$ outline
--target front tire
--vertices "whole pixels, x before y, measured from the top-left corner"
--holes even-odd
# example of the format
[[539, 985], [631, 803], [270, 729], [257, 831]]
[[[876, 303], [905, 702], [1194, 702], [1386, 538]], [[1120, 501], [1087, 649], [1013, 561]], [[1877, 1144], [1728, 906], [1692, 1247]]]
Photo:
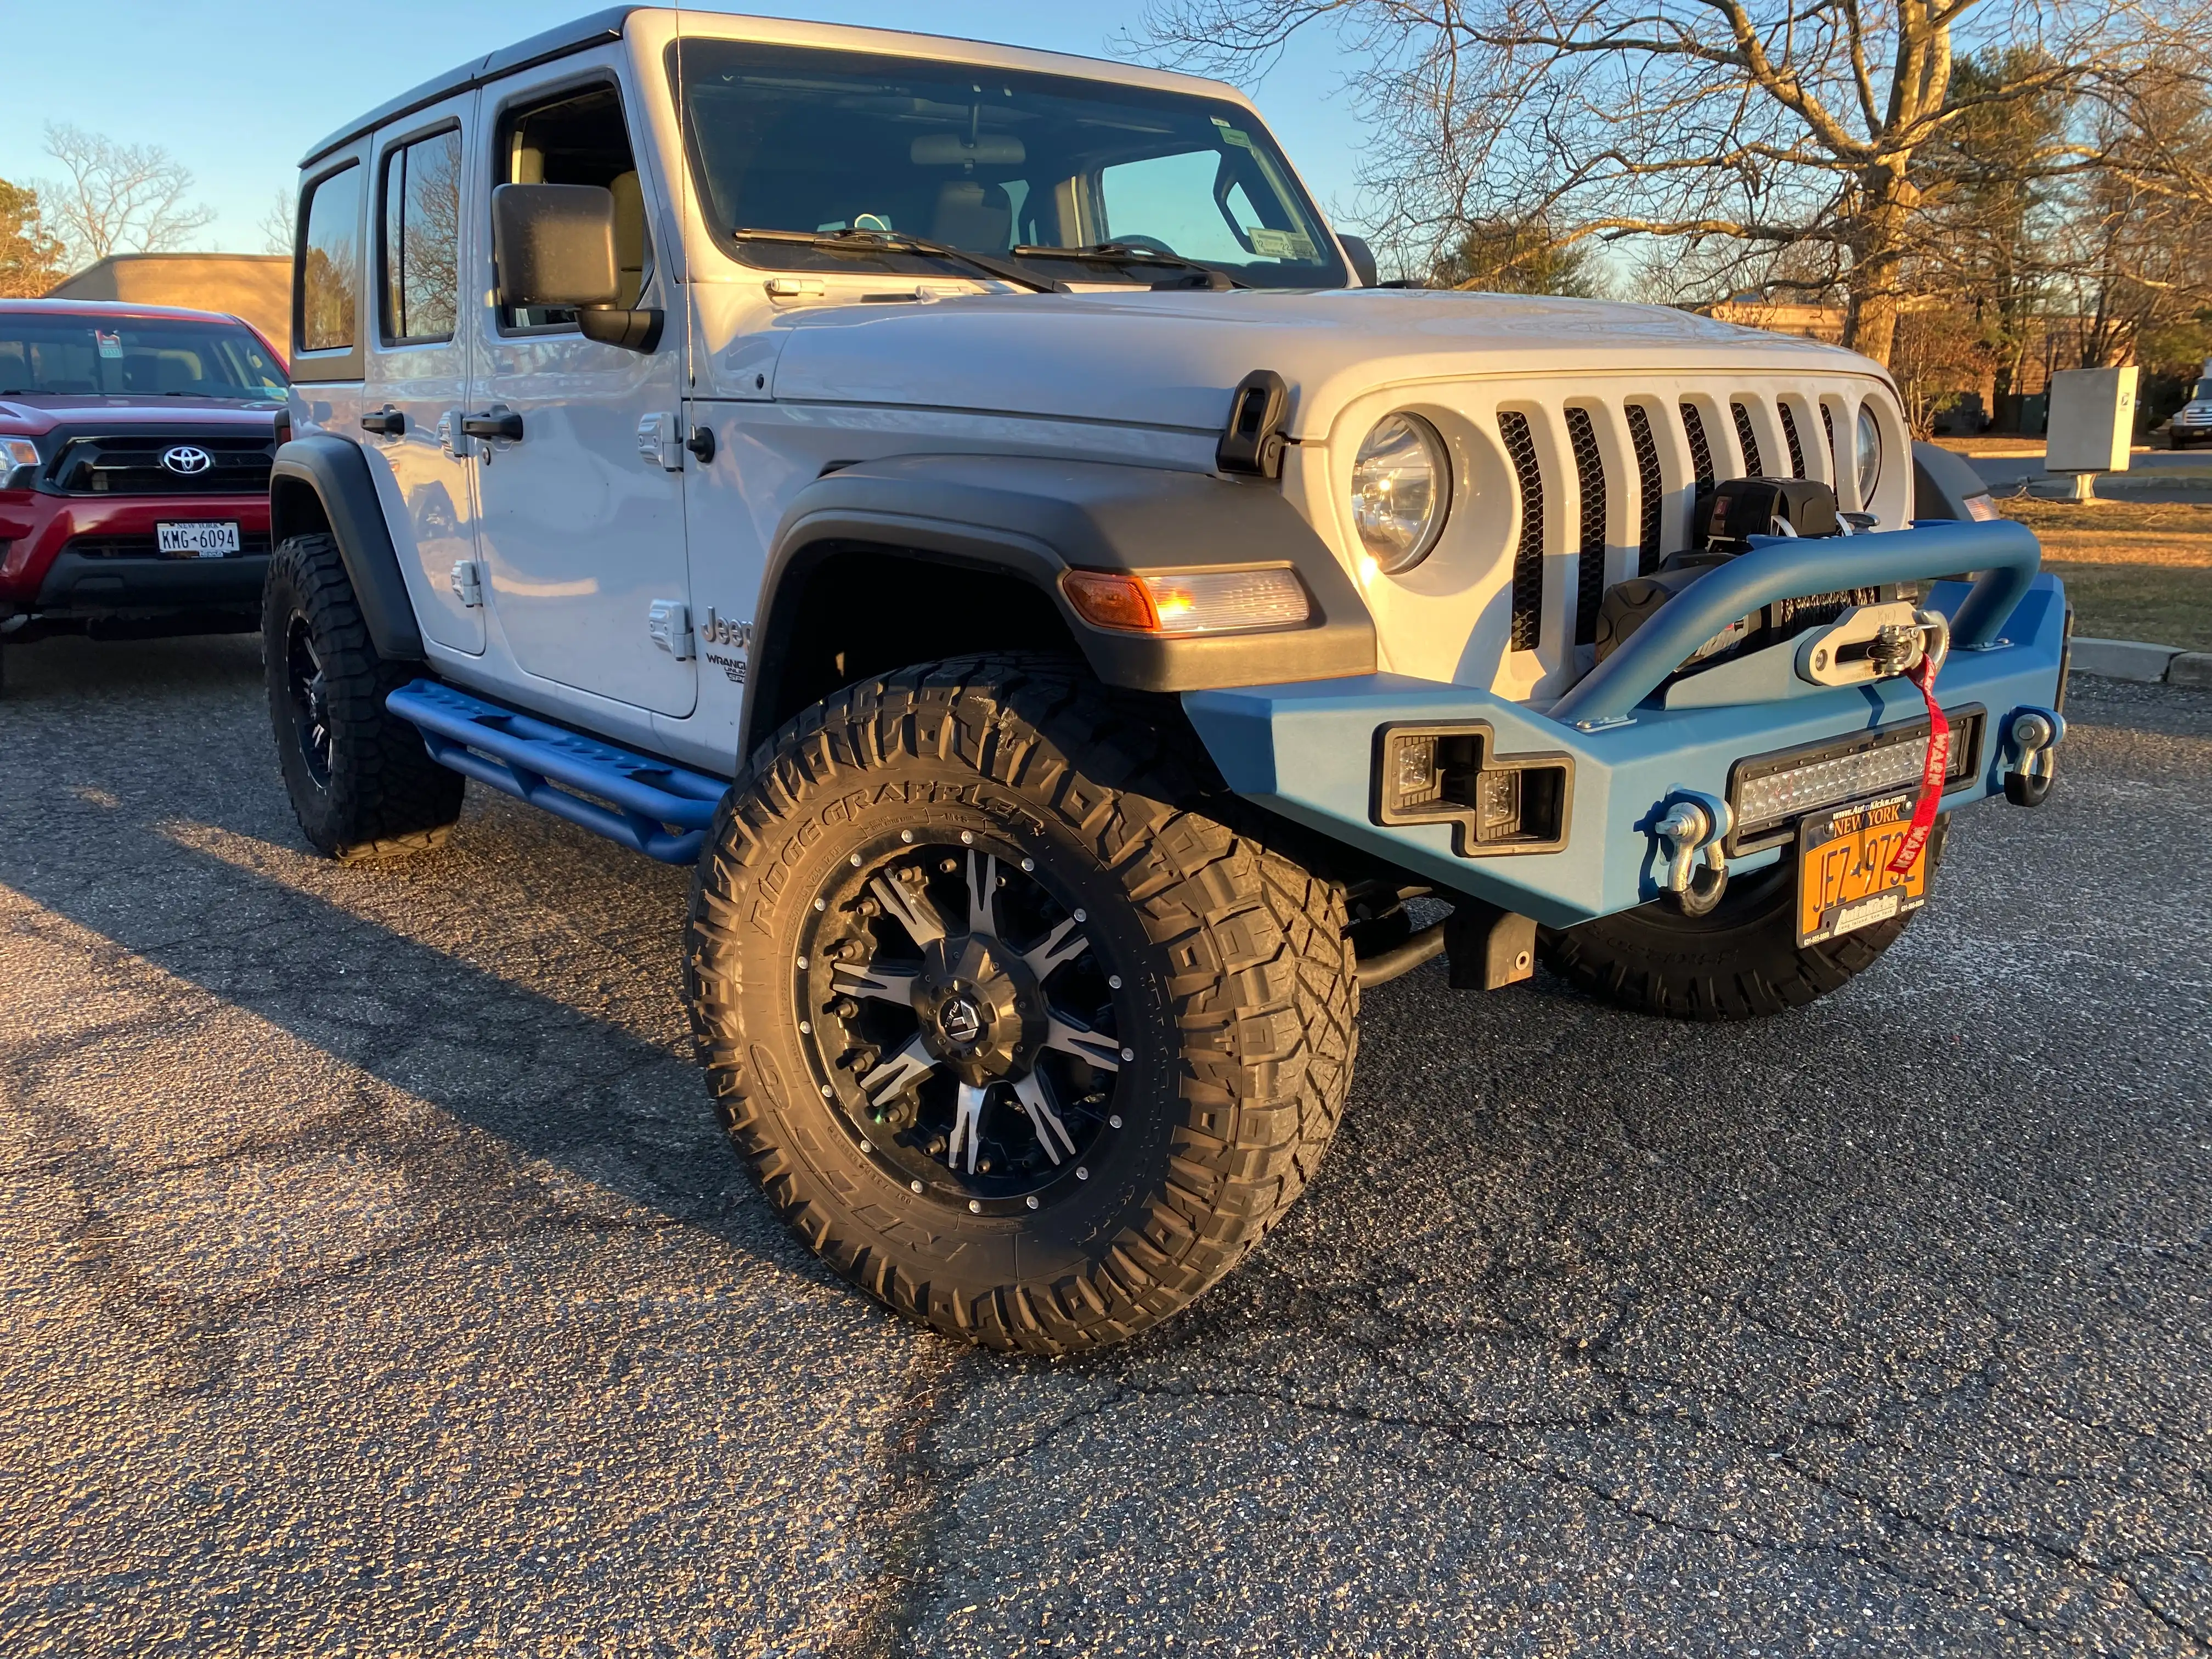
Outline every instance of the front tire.
[[1209, 793], [1205, 768], [1157, 720], [1060, 661], [995, 657], [919, 667], [848, 690], [786, 729], [723, 807], [695, 882], [685, 969], [695, 1030], [720, 1111], [775, 1208], [817, 1255], [895, 1310], [955, 1337], [1046, 1355], [1091, 1349], [1127, 1338], [1182, 1309], [1243, 1259], [1303, 1189], [1334, 1127], [1352, 1077], [1358, 988], [1340, 890], [1193, 805]]
[[303, 834], [318, 850], [342, 862], [363, 862], [408, 855], [443, 845], [461, 810], [466, 780], [431, 759], [417, 729], [388, 712], [385, 698], [415, 676], [407, 666], [386, 661], [375, 650], [334, 538], [325, 533], [289, 537], [275, 550], [264, 584], [263, 610], [264, 665], [272, 728], [288, 793]]
[[[1837, 991], [1874, 964], [1902, 934], [1917, 910], [1805, 948], [1796, 945], [1796, 862], [1788, 854], [1775, 865], [1732, 882], [1713, 912], [1688, 917], [1668, 898], [1563, 930], [1538, 929], [1538, 954], [1549, 969], [1591, 995], [1632, 1012], [1690, 1020], [1741, 1020], [1783, 1013]], [[1931, 877], [1942, 848], [1942, 819], [1927, 852]]]

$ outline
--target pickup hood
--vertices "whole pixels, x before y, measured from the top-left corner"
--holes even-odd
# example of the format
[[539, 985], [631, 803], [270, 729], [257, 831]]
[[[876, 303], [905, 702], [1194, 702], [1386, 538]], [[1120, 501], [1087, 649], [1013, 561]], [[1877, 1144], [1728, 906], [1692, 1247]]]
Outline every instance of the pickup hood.
[[1254, 291], [975, 295], [931, 301], [821, 307], [776, 317], [773, 397], [778, 400], [935, 407], [1214, 431], [1225, 422], [1231, 391], [1252, 369], [1273, 368], [1291, 386], [1291, 436], [1319, 439], [1346, 401], [1379, 386], [1412, 381], [1622, 371], [1885, 374], [1872, 362], [1815, 342], [1750, 330], [1671, 308], [1577, 300], [1419, 290], [1360, 289], [1301, 293]]
[[268, 430], [280, 406], [272, 403], [252, 403], [232, 399], [185, 397], [149, 399], [82, 395], [41, 396], [17, 394], [0, 398], [0, 428], [19, 435], [36, 436], [64, 424], [80, 425], [88, 418], [122, 427], [184, 422], [198, 430], [233, 424], [243, 430]]

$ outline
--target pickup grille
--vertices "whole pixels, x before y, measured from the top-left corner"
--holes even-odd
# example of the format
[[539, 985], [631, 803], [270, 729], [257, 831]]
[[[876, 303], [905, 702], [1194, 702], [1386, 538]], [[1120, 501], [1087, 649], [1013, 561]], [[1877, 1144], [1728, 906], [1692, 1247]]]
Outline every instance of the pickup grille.
[[[64, 544], [63, 553], [89, 559], [189, 560], [201, 556], [161, 553], [155, 535], [129, 536], [76, 537]], [[223, 556], [241, 557], [268, 555], [271, 548], [267, 533], [240, 531], [239, 552]]]
[[[252, 435], [228, 430], [217, 434], [174, 431], [155, 434], [135, 433], [82, 435], [70, 439], [48, 470], [52, 486], [70, 495], [177, 496], [261, 495], [267, 491], [275, 447], [274, 435]], [[161, 465], [161, 456], [181, 446], [205, 451], [212, 465], [198, 474], [178, 473]]]

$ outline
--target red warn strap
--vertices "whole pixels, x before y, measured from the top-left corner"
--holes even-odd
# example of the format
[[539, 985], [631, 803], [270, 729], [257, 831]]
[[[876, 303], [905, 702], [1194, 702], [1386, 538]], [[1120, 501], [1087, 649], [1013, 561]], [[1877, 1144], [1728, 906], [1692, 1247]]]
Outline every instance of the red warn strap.
[[1929, 716], [1930, 733], [1919, 792], [1909, 827], [1887, 868], [1891, 874], [1902, 875], [1909, 872], [1930, 836], [1940, 806], [1950, 757], [1951, 732], [1946, 716], [1937, 702], [1933, 690], [1938, 661], [1932, 653], [1925, 655], [1910, 677], [1923, 695]]

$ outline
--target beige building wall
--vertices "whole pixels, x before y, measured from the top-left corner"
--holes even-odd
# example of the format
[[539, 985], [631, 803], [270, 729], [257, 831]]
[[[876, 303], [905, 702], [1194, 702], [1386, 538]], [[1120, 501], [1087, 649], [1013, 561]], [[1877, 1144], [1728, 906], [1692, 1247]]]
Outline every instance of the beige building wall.
[[238, 315], [256, 326], [281, 353], [288, 352], [292, 261], [290, 256], [211, 253], [156, 253], [109, 256], [57, 285], [46, 297], [185, 307]]

